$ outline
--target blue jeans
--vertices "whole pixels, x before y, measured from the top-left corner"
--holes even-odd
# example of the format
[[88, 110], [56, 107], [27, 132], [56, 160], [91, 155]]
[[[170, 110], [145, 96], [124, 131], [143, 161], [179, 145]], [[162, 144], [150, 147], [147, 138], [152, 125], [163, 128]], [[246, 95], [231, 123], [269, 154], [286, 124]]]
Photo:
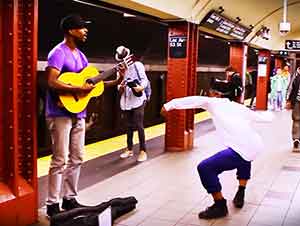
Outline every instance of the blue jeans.
[[282, 110], [283, 106], [283, 96], [282, 91], [277, 91], [276, 94], [276, 96], [274, 100], [272, 101], [274, 101], [273, 104], [274, 107], [273, 107], [275, 111], [277, 109]]
[[237, 153], [231, 148], [227, 148], [204, 160], [198, 165], [197, 169], [202, 183], [207, 192], [210, 193], [220, 192], [222, 188], [219, 180], [218, 175], [225, 171], [237, 169], [237, 179], [243, 179], [247, 180], [250, 179], [251, 166], [251, 162], [245, 160]]

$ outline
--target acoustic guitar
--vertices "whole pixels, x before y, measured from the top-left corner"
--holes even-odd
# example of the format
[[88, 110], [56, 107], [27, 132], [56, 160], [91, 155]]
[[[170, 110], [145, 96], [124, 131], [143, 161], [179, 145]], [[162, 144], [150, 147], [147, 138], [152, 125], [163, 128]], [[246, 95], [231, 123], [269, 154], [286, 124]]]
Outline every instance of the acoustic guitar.
[[116, 65], [112, 68], [100, 74], [99, 73], [98, 69], [92, 66], [88, 66], [84, 68], [81, 72], [77, 73], [71, 72], [66, 72], [61, 74], [58, 79], [59, 81], [75, 86], [82, 86], [86, 83], [90, 83], [96, 85], [89, 93], [85, 94], [59, 94], [59, 98], [62, 104], [69, 112], [74, 113], [78, 113], [82, 111], [86, 108], [88, 103], [91, 98], [100, 96], [104, 90], [104, 85], [103, 80], [117, 72], [122, 65], [126, 68], [131, 65], [135, 61], [133, 59], [133, 55], [129, 55], [123, 59], [123, 61]]

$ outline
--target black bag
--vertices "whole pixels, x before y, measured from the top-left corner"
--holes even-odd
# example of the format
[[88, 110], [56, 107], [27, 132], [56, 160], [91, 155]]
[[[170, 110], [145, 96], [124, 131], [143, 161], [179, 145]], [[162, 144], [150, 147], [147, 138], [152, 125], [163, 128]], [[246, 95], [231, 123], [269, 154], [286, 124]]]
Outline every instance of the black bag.
[[128, 87], [130, 87], [133, 93], [136, 97], [141, 97], [143, 93], [144, 92], [136, 92], [134, 88], [135, 87], [138, 85], [139, 85], [139, 81], [136, 79], [132, 81], [130, 81], [126, 83]]

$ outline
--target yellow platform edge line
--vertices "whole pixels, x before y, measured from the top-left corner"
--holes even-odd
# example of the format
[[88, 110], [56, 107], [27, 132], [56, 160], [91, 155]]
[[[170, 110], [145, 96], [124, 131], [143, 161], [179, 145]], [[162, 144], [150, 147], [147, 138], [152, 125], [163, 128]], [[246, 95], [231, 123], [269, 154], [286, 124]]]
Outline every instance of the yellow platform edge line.
[[[97, 142], [91, 144], [85, 145], [84, 158], [84, 162], [113, 152], [117, 150], [124, 149], [126, 148], [126, 134], [125, 134]], [[165, 134], [165, 122], [160, 124], [156, 125], [146, 128], [145, 127], [145, 132], [146, 140], [149, 140], [153, 138], [158, 137]], [[48, 173], [50, 163], [51, 155], [47, 155], [49, 156], [42, 157], [38, 159], [38, 177], [46, 176]], [[205, 120], [210, 119], [210, 114], [206, 111], [204, 111], [199, 113], [195, 114], [194, 119], [194, 123], [198, 123]], [[137, 131], [134, 134], [134, 144], [138, 143]], [[245, 101], [245, 104], [249, 102], [250, 101]]]
[[[126, 148], [126, 134], [107, 139], [97, 142], [91, 144], [85, 145], [84, 162], [113, 152], [117, 150], [124, 149]], [[145, 131], [146, 141], [160, 136], [165, 134], [165, 122], [160, 124], [156, 125], [146, 128], [145, 127]], [[48, 173], [50, 163], [51, 155], [49, 155], [44, 157], [38, 158], [38, 177], [46, 176]], [[208, 112], [205, 111], [194, 115], [196, 116], [194, 122], [197, 123], [207, 119], [210, 117]], [[134, 134], [134, 144], [138, 144], [138, 137], [136, 131]]]

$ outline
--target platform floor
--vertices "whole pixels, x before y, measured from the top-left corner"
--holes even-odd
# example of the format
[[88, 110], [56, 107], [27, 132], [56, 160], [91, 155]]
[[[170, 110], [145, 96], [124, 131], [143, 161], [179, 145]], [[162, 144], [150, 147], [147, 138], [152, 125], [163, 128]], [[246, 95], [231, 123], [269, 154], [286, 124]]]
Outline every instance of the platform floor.
[[[163, 153], [143, 163], [137, 164], [112, 176], [84, 188], [79, 193], [79, 202], [92, 205], [120, 196], [134, 196], [139, 200], [136, 210], [118, 219], [114, 224], [121, 226], [242, 226], [300, 226], [300, 153], [291, 153], [291, 116], [289, 111], [275, 112], [276, 117], [272, 125], [260, 124], [255, 125], [266, 141], [266, 150], [252, 164], [252, 178], [248, 184], [246, 192], [246, 204], [241, 210], [233, 208], [232, 201], [238, 185], [234, 171], [225, 172], [220, 176], [224, 194], [229, 206], [229, 216], [216, 220], [198, 220], [197, 213], [212, 204], [212, 199], [202, 187], [196, 168], [197, 164], [202, 160], [222, 149], [217, 139], [212, 124], [208, 130], [202, 131], [203, 123], [198, 123], [195, 136], [194, 149], [190, 151], [179, 153]], [[34, 226], [44, 226], [49, 224], [44, 215], [46, 210], [40, 208], [40, 222]], [[157, 147], [158, 149], [163, 147], [163, 143]], [[135, 160], [128, 159], [123, 162]]]

